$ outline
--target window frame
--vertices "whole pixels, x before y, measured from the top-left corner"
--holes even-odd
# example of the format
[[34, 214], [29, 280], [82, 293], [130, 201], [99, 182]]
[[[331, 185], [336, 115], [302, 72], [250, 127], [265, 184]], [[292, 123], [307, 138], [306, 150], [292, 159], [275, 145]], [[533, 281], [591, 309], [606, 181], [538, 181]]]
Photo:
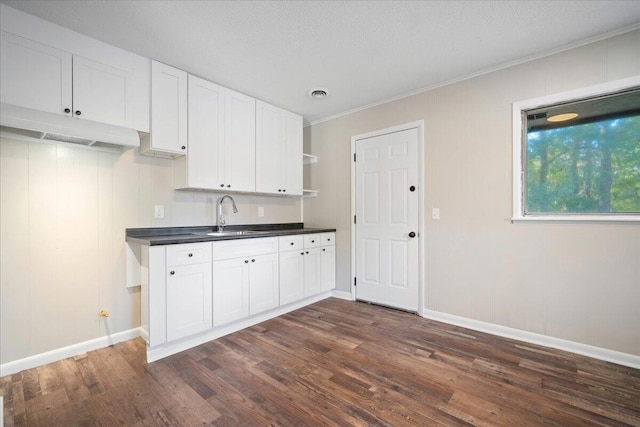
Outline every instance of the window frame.
[[526, 169], [525, 165], [524, 138], [526, 129], [523, 129], [522, 112], [547, 106], [581, 100], [587, 98], [604, 95], [640, 86], [640, 75], [628, 78], [609, 82], [601, 84], [512, 103], [513, 159], [513, 191], [512, 222], [538, 221], [543, 222], [640, 222], [640, 214], [592, 213], [588, 214], [524, 214], [525, 173]]

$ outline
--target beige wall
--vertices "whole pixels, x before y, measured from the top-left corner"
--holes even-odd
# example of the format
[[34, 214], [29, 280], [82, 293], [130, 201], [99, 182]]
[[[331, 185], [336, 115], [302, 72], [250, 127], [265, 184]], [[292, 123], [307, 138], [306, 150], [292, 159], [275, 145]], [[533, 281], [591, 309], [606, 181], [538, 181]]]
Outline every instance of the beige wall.
[[418, 120], [425, 121], [424, 191], [426, 212], [437, 206], [441, 211], [441, 220], [433, 220], [426, 216], [425, 305], [428, 309], [633, 354], [640, 356], [640, 224], [511, 224], [512, 172], [511, 102], [583, 87], [640, 74], [640, 30], [609, 39], [364, 110], [312, 126], [305, 131], [305, 149], [321, 158], [319, 164], [308, 166], [306, 186], [319, 190], [318, 198], [305, 200], [305, 225], [337, 227], [337, 277], [339, 290], [349, 291], [351, 245], [350, 138], [354, 135]]
[[[125, 228], [200, 225], [213, 225], [215, 216], [214, 204], [220, 193], [172, 191], [172, 161], [165, 159], [140, 156], [137, 150], [130, 150], [120, 155], [52, 144], [0, 139], [0, 360], [2, 364], [80, 342], [140, 326], [139, 288], [126, 289], [125, 284]], [[239, 211], [235, 215], [225, 203], [228, 224], [300, 221], [301, 203], [299, 198], [233, 195]], [[157, 204], [165, 205], [165, 219], [153, 219], [153, 207]], [[111, 313], [107, 321], [98, 319], [98, 311], [105, 308]], [[257, 217], [257, 206], [264, 206], [265, 217]]]

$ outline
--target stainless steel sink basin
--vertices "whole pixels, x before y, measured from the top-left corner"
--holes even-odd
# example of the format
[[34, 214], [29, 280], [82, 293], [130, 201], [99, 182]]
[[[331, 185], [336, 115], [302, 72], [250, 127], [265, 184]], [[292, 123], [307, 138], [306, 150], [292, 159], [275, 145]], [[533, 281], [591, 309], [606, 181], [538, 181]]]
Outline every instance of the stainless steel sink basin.
[[231, 230], [227, 231], [219, 231], [204, 233], [198, 233], [201, 234], [217, 237], [236, 236], [248, 235], [251, 234], [260, 233], [260, 231], [246, 230]]

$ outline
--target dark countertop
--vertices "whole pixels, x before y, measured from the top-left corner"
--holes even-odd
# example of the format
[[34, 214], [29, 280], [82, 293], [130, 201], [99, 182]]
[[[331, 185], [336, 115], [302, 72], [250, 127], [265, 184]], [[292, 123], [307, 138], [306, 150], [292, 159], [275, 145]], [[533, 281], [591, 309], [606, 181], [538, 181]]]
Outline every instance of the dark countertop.
[[149, 246], [191, 243], [215, 241], [238, 239], [244, 239], [290, 235], [334, 232], [337, 230], [330, 228], [304, 228], [303, 223], [287, 223], [285, 224], [264, 224], [242, 225], [229, 225], [224, 227], [224, 231], [238, 231], [249, 230], [254, 231], [250, 234], [242, 235], [210, 236], [205, 233], [217, 231], [217, 226], [183, 227], [139, 228], [134, 228], [126, 229], [126, 242]]

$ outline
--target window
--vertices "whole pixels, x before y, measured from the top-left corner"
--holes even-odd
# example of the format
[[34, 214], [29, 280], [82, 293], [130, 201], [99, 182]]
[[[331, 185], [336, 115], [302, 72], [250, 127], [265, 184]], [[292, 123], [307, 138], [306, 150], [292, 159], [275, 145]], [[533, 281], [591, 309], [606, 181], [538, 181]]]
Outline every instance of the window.
[[640, 221], [640, 82], [635, 79], [514, 104], [514, 220], [532, 219], [543, 220], [625, 220]]

